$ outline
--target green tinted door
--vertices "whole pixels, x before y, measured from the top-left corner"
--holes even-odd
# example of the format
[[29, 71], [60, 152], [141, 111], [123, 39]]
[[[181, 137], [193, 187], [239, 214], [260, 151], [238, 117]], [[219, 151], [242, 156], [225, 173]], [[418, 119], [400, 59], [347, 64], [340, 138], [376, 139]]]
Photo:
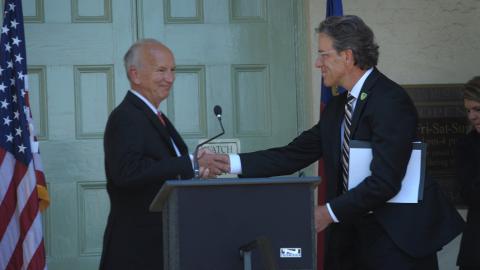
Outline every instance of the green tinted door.
[[302, 25], [297, 24], [303, 11], [303, 1], [295, 0], [115, 0], [30, 0], [24, 2], [24, 9], [32, 109], [37, 132], [41, 140], [40, 148], [51, 198], [51, 205], [44, 218], [48, 266], [51, 270], [97, 269], [102, 247], [102, 239], [109, 207], [105, 186], [102, 143], [104, 126], [109, 113], [123, 98], [129, 86], [125, 77], [122, 60], [123, 54], [137, 38], [152, 37], [166, 43], [174, 52], [178, 66], [177, 77], [172, 94], [162, 107], [186, 140], [191, 150], [201, 140], [216, 134], [220, 130], [212, 111], [214, 105], [221, 104], [226, 132], [225, 139], [239, 140], [243, 152], [287, 143], [296, 133], [300, 125], [297, 119], [300, 101], [296, 99], [303, 94], [301, 75], [298, 52], [305, 53], [294, 44]]

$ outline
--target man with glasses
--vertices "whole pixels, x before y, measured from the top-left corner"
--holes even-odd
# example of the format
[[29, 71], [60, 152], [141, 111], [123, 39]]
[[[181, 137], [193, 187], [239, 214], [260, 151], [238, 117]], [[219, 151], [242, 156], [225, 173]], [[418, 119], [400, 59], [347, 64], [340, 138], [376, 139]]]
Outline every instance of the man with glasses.
[[[436, 252], [461, 232], [463, 221], [456, 211], [444, 197], [437, 184], [426, 178], [423, 200], [414, 204], [386, 203], [399, 192], [412, 150], [412, 142], [416, 141], [417, 113], [414, 105], [404, 89], [376, 69], [379, 54], [372, 30], [357, 16], [328, 17], [316, 30], [318, 34], [318, 56], [315, 66], [321, 70], [323, 82], [326, 86], [341, 86], [348, 91], [332, 98], [315, 126], [301, 134], [286, 146], [234, 156], [222, 156], [226, 161], [230, 160], [231, 173], [237, 173], [244, 177], [262, 177], [291, 174], [323, 157], [327, 179], [327, 204], [318, 206], [315, 212], [315, 220], [318, 232], [327, 228], [325, 269], [370, 269], [375, 270], [438, 269]], [[367, 177], [355, 188], [348, 190], [348, 167], [356, 164], [349, 164], [349, 142], [353, 139], [371, 142], [373, 157], [370, 165], [371, 175]]]

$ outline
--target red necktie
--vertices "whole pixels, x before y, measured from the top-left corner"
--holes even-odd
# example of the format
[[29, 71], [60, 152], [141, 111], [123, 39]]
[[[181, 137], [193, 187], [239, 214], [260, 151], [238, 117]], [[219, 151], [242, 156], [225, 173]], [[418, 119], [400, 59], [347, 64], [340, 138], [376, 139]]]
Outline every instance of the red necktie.
[[166, 127], [166, 123], [163, 115], [159, 110], [157, 113], [157, 115], [162, 125]]

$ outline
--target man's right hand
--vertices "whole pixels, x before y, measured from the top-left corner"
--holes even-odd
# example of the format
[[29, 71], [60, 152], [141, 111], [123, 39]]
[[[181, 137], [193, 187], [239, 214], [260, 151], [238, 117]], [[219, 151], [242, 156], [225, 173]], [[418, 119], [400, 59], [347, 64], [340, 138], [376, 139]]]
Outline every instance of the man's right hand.
[[207, 149], [204, 148], [199, 150], [198, 155], [198, 159], [200, 168], [203, 168], [204, 173], [201, 178], [213, 178], [224, 173], [230, 173], [230, 160], [228, 155], [224, 154], [217, 154]]
[[333, 224], [333, 220], [329, 213], [327, 208], [326, 205], [319, 205], [321, 206], [316, 206], [314, 213], [315, 225], [317, 233], [318, 232], [325, 230], [332, 222]]

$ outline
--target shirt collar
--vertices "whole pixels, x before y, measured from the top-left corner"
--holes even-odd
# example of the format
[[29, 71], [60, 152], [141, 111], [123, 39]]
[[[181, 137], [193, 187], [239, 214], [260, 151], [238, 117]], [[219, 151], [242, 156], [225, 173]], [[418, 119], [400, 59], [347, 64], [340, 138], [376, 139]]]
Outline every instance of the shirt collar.
[[355, 97], [355, 99], [358, 99], [358, 97], [363, 86], [368, 76], [372, 73], [373, 69], [374, 68], [369, 68], [356, 83], [353, 87], [349, 94]]
[[150, 102], [141, 94], [136, 90], [132, 89], [128, 90], [133, 94], [137, 96], [140, 99], [156, 114], [159, 112], [161, 111], [158, 109]]

